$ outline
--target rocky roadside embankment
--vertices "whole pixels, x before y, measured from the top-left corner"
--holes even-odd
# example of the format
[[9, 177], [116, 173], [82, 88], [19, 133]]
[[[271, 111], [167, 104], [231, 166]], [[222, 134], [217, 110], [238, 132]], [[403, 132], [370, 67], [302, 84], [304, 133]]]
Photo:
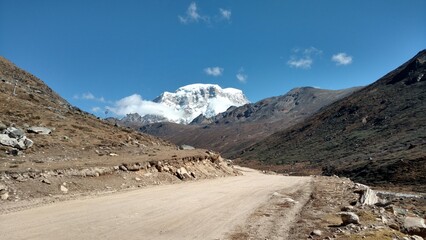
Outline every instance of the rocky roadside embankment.
[[50, 170], [40, 170], [36, 169], [16, 170], [12, 169], [0, 172], [0, 213], [10, 212], [24, 208], [46, 203], [90, 195], [108, 193], [124, 190], [156, 185], [176, 183], [201, 179], [239, 175], [240, 173], [234, 169], [230, 161], [224, 159], [217, 153], [206, 151], [205, 154], [197, 156], [178, 158], [174, 158], [170, 160], [158, 161], [146, 161], [127, 163], [106, 167], [74, 168], [70, 168]]
[[291, 231], [292, 239], [356, 239], [405, 240], [409, 239], [418, 240], [426, 238], [426, 227], [424, 219], [426, 216], [426, 195], [416, 194], [407, 194], [376, 191], [365, 185], [355, 183], [347, 178], [317, 176], [313, 178], [314, 190], [310, 199], [301, 212], [296, 223]]

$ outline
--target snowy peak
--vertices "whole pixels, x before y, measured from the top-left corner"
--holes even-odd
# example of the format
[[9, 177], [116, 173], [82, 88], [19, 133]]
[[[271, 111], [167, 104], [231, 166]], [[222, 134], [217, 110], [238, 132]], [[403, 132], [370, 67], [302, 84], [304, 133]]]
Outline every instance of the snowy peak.
[[172, 122], [187, 124], [191, 122], [195, 118], [201, 114], [207, 117], [212, 117], [227, 110], [230, 106], [241, 106], [249, 102], [241, 90], [233, 88], [228, 88], [222, 89], [219, 85], [213, 84], [193, 84], [181, 87], [173, 93], [165, 92], [155, 99], [154, 102], [162, 104], [172, 109], [177, 112], [179, 112], [181, 117], [178, 119], [169, 119]]

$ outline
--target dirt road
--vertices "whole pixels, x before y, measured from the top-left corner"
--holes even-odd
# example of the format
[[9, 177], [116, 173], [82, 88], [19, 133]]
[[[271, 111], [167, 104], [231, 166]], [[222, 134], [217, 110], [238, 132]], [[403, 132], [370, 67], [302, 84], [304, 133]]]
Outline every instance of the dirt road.
[[[275, 175], [265, 175], [249, 169], [244, 169], [244, 175], [240, 176], [154, 187], [88, 199], [61, 202], [0, 216], [1, 239], [171, 239], [227, 239], [233, 234], [233, 238], [239, 234], [238, 229], [244, 229], [248, 219], [253, 217], [256, 209], [264, 208], [267, 203], [277, 197], [285, 198], [287, 193], [290, 195], [298, 191], [310, 192], [310, 177], [287, 177]], [[293, 207], [287, 216], [280, 215], [288, 224], [295, 214]], [[281, 235], [286, 233], [275, 233], [275, 236]], [[258, 223], [259, 219], [253, 221]]]

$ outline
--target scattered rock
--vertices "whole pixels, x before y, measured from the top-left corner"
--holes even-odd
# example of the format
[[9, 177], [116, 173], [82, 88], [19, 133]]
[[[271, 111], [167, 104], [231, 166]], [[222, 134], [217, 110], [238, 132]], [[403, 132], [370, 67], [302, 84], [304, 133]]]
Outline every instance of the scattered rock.
[[0, 183], [0, 191], [7, 190], [7, 186], [3, 184]]
[[18, 144], [16, 139], [15, 138], [11, 138], [8, 134], [0, 134], [0, 144], [7, 146], [14, 147], [16, 147]]
[[120, 164], [119, 169], [123, 171], [128, 171], [127, 167], [123, 165], [121, 165]]
[[353, 224], [359, 224], [359, 216], [356, 214], [352, 212], [339, 212], [338, 215], [340, 215], [342, 220], [342, 225], [344, 226], [352, 223]]
[[361, 205], [373, 205], [379, 202], [379, 200], [378, 196], [377, 196], [375, 191], [368, 187], [363, 191], [363, 192], [361, 196], [360, 201]]
[[110, 153], [109, 156], [118, 156], [118, 154], [114, 153]]
[[60, 185], [60, 189], [63, 193], [67, 193], [68, 191], [68, 187], [67, 189], [64, 185]]
[[194, 150], [195, 148], [193, 146], [187, 145], [184, 144], [184, 145], [179, 146], [179, 149], [182, 150]]
[[9, 194], [10, 193], [6, 192], [2, 194], [1, 193], [0, 198], [3, 200], [7, 200], [9, 198]]
[[24, 139], [24, 144], [26, 148], [28, 148], [32, 147], [34, 143], [31, 139], [27, 138]]
[[418, 235], [422, 237], [426, 237], [426, 226], [425, 221], [423, 218], [417, 217], [405, 217], [403, 224], [403, 227], [406, 232], [411, 235]]
[[47, 179], [43, 179], [42, 182], [49, 185], [51, 184], [51, 181]]
[[176, 173], [178, 177], [179, 178], [183, 180], [183, 179], [187, 179], [191, 178], [191, 177], [186, 169], [187, 168], [182, 167], [178, 169], [177, 169]]
[[34, 133], [43, 135], [47, 135], [51, 133], [52, 131], [51, 129], [44, 127], [38, 127], [34, 126], [27, 129], [28, 134], [29, 133]]
[[13, 134], [3, 133], [4, 134], [0, 134], [0, 144], [11, 147], [16, 148], [22, 150], [24, 150], [32, 146], [33, 145], [33, 141], [27, 138], [25, 137], [27, 136], [20, 136], [19, 138], [11, 137], [16, 135]]
[[322, 231], [317, 229], [315, 230], [313, 230], [310, 235], [317, 236], [321, 236], [322, 235]]
[[9, 137], [17, 139], [23, 137], [25, 134], [23, 130], [18, 128], [13, 127], [9, 127], [3, 132], [8, 135], [9, 135]]

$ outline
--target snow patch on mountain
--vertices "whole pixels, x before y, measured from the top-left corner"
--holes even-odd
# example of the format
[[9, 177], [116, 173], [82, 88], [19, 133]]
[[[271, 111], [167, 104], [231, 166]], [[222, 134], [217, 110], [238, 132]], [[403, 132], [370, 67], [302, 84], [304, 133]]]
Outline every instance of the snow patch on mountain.
[[116, 102], [115, 106], [108, 108], [118, 115], [125, 115], [134, 113], [138, 113], [146, 121], [155, 122], [155, 119], [166, 119], [167, 121], [184, 124], [188, 124], [195, 118], [201, 114], [207, 117], [212, 117], [227, 110], [230, 106], [241, 106], [249, 102], [241, 90], [233, 88], [228, 88], [222, 89], [219, 85], [213, 84], [193, 84], [181, 87], [173, 93], [169, 92], [165, 92], [152, 101], [143, 100], [141, 96], [136, 94], [126, 97]]

